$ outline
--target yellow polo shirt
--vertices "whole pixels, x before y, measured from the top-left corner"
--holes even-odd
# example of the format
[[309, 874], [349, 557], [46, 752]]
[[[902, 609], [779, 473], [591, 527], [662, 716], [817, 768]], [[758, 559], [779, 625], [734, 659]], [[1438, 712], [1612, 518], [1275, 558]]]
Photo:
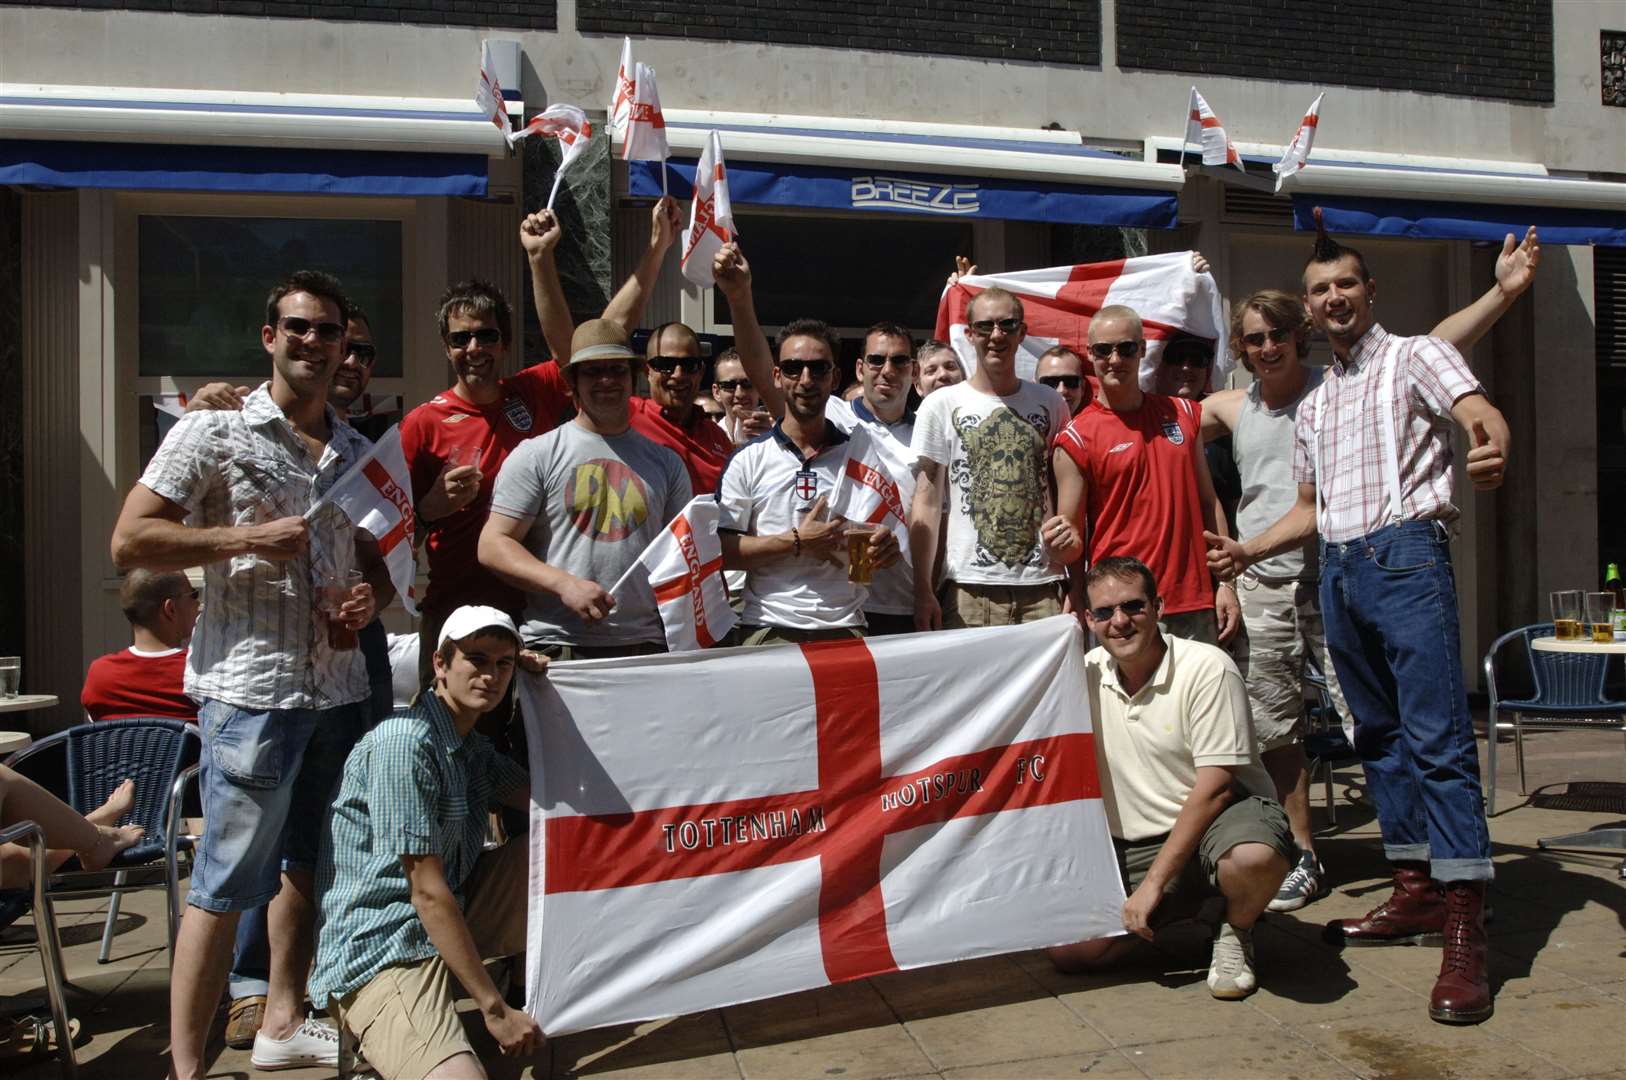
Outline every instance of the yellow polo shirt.
[[1194, 785], [1199, 766], [1231, 766], [1237, 783], [1249, 793], [1274, 798], [1274, 786], [1261, 763], [1253, 731], [1244, 683], [1234, 663], [1222, 650], [1206, 644], [1165, 636], [1166, 653], [1153, 676], [1133, 697], [1119, 685], [1117, 665], [1103, 646], [1091, 650], [1086, 657], [1091, 714], [1095, 727], [1098, 767], [1112, 836], [1133, 842], [1169, 833]]

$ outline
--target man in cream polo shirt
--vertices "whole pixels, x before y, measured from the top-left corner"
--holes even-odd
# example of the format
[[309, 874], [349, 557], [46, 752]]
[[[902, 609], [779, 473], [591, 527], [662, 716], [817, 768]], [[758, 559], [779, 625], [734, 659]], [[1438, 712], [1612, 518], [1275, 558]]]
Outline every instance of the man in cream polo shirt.
[[[1250, 932], [1285, 877], [1293, 849], [1286, 815], [1270, 797], [1275, 791], [1256, 750], [1244, 684], [1232, 660], [1216, 646], [1162, 635], [1157, 625], [1161, 606], [1152, 572], [1136, 559], [1117, 556], [1099, 560], [1086, 577], [1088, 627], [1102, 643], [1086, 657], [1091, 713], [1095, 727], [1098, 765], [1107, 815], [1128, 896], [1122, 912], [1123, 929], [1150, 942], [1156, 929], [1192, 912], [1207, 896], [1224, 895], [1227, 911], [1215, 939], [1207, 984], [1215, 998], [1237, 1000], [1256, 990]], [[1051, 959], [1062, 971], [1094, 971], [1122, 957], [1135, 945], [1135, 936], [1096, 939], [1050, 950]]]

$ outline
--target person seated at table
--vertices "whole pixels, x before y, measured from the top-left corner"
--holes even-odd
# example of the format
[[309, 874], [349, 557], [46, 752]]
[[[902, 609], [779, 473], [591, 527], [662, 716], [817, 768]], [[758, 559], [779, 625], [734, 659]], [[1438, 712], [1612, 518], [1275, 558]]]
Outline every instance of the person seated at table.
[[137, 568], [127, 574], [120, 590], [119, 604], [133, 631], [130, 647], [96, 658], [89, 667], [81, 695], [82, 705], [91, 721], [138, 717], [159, 717], [195, 721], [199, 707], [183, 690], [188, 643], [199, 613], [199, 593], [183, 571], [158, 572]]
[[482, 965], [482, 957], [518, 955], [525, 948], [529, 845], [521, 838], [482, 854], [488, 811], [498, 805], [528, 810], [527, 774], [474, 729], [477, 720], [502, 702], [518, 661], [534, 672], [545, 669], [545, 657], [520, 653], [520, 636], [511, 618], [495, 607], [465, 606], [452, 612], [441, 627], [433, 659], [434, 683], [411, 708], [391, 717], [361, 739], [348, 758], [338, 793], [325, 822], [318, 866], [317, 951], [308, 991], [313, 1002], [328, 1003], [337, 1018], [359, 1041], [361, 1054], [382, 1078], [485, 1077], [458, 1018], [453, 979], [476, 1001], [485, 1025], [506, 1056], [529, 1056], [545, 1041], [534, 1019], [509, 1005]]
[[[30, 820], [42, 827], [48, 848], [47, 871], [56, 870], [77, 854], [85, 870], [101, 870], [118, 854], [138, 842], [144, 834], [143, 826], [115, 824], [134, 806], [134, 781], [125, 779], [102, 805], [83, 816], [39, 785], [7, 766], [0, 765], [0, 830]], [[0, 844], [0, 889], [18, 889], [31, 885], [30, 849], [22, 843]]]

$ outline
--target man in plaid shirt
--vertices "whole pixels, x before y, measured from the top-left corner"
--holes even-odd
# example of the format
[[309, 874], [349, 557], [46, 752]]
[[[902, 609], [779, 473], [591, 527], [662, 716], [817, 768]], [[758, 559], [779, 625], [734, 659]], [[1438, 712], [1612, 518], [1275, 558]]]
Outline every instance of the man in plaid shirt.
[[1328, 650], [1356, 721], [1356, 739], [1395, 881], [1392, 895], [1364, 918], [1335, 921], [1328, 929], [1348, 945], [1412, 944], [1443, 940], [1446, 949], [1428, 1011], [1437, 1022], [1478, 1023], [1493, 1010], [1487, 975], [1483, 904], [1492, 869], [1474, 735], [1461, 676], [1457, 601], [1447, 541], [1460, 513], [1452, 503], [1452, 421], [1470, 435], [1467, 475], [1481, 491], [1501, 485], [1510, 438], [1508, 426], [1454, 347], [1439, 338], [1391, 336], [1374, 318], [1376, 286], [1360, 254], [1321, 235], [1304, 273], [1305, 300], [1316, 328], [1326, 332], [1335, 356], [1323, 382], [1298, 408], [1293, 476], [1298, 485], [1298, 501], [1276, 525], [1244, 543], [1216, 539], [1209, 566], [1225, 576], [1321, 533], [1321, 597]]

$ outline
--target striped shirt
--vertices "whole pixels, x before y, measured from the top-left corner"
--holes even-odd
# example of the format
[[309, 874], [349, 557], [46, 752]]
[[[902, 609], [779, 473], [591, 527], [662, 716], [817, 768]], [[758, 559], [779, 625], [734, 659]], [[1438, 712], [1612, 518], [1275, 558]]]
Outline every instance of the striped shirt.
[[411, 901], [411, 886], [401, 862], [401, 855], [440, 856], [447, 883], [461, 909], [467, 904], [463, 889], [483, 849], [488, 811], [500, 797], [528, 790], [527, 774], [476, 731], [460, 738], [448, 711], [435, 692], [421, 694], [418, 703], [384, 721], [357, 744], [346, 763], [340, 788], [325, 822], [317, 868], [318, 921], [316, 958], [308, 988], [311, 999], [320, 1005], [362, 988], [382, 970], [430, 958], [438, 953]]
[[1397, 462], [1401, 500], [1401, 521], [1437, 519], [1451, 527], [1461, 514], [1452, 502], [1453, 422], [1450, 409], [1461, 397], [1484, 391], [1459, 352], [1447, 342], [1433, 337], [1399, 337], [1374, 324], [1356, 343], [1346, 362], [1335, 358], [1322, 382], [1299, 406], [1295, 432], [1294, 483], [1318, 485], [1320, 531], [1327, 542], [1342, 542], [1369, 535], [1394, 522], [1385, 458], [1399, 431]]
[[[190, 646], [184, 689], [192, 699], [214, 699], [247, 709], [326, 708], [365, 700], [370, 690], [361, 650], [334, 650], [328, 646], [325, 627], [314, 604], [322, 575], [341, 575], [356, 566], [355, 536], [350, 521], [330, 503], [310, 521], [308, 550], [295, 559], [277, 563], [249, 553], [205, 565], [203, 606]], [[246, 398], [241, 411], [201, 411], [185, 414], [161, 444], [139, 483], [188, 512], [188, 523], [197, 527], [245, 526], [303, 513], [366, 452], [370, 444], [327, 407], [331, 437], [316, 463], [263, 384]]]

